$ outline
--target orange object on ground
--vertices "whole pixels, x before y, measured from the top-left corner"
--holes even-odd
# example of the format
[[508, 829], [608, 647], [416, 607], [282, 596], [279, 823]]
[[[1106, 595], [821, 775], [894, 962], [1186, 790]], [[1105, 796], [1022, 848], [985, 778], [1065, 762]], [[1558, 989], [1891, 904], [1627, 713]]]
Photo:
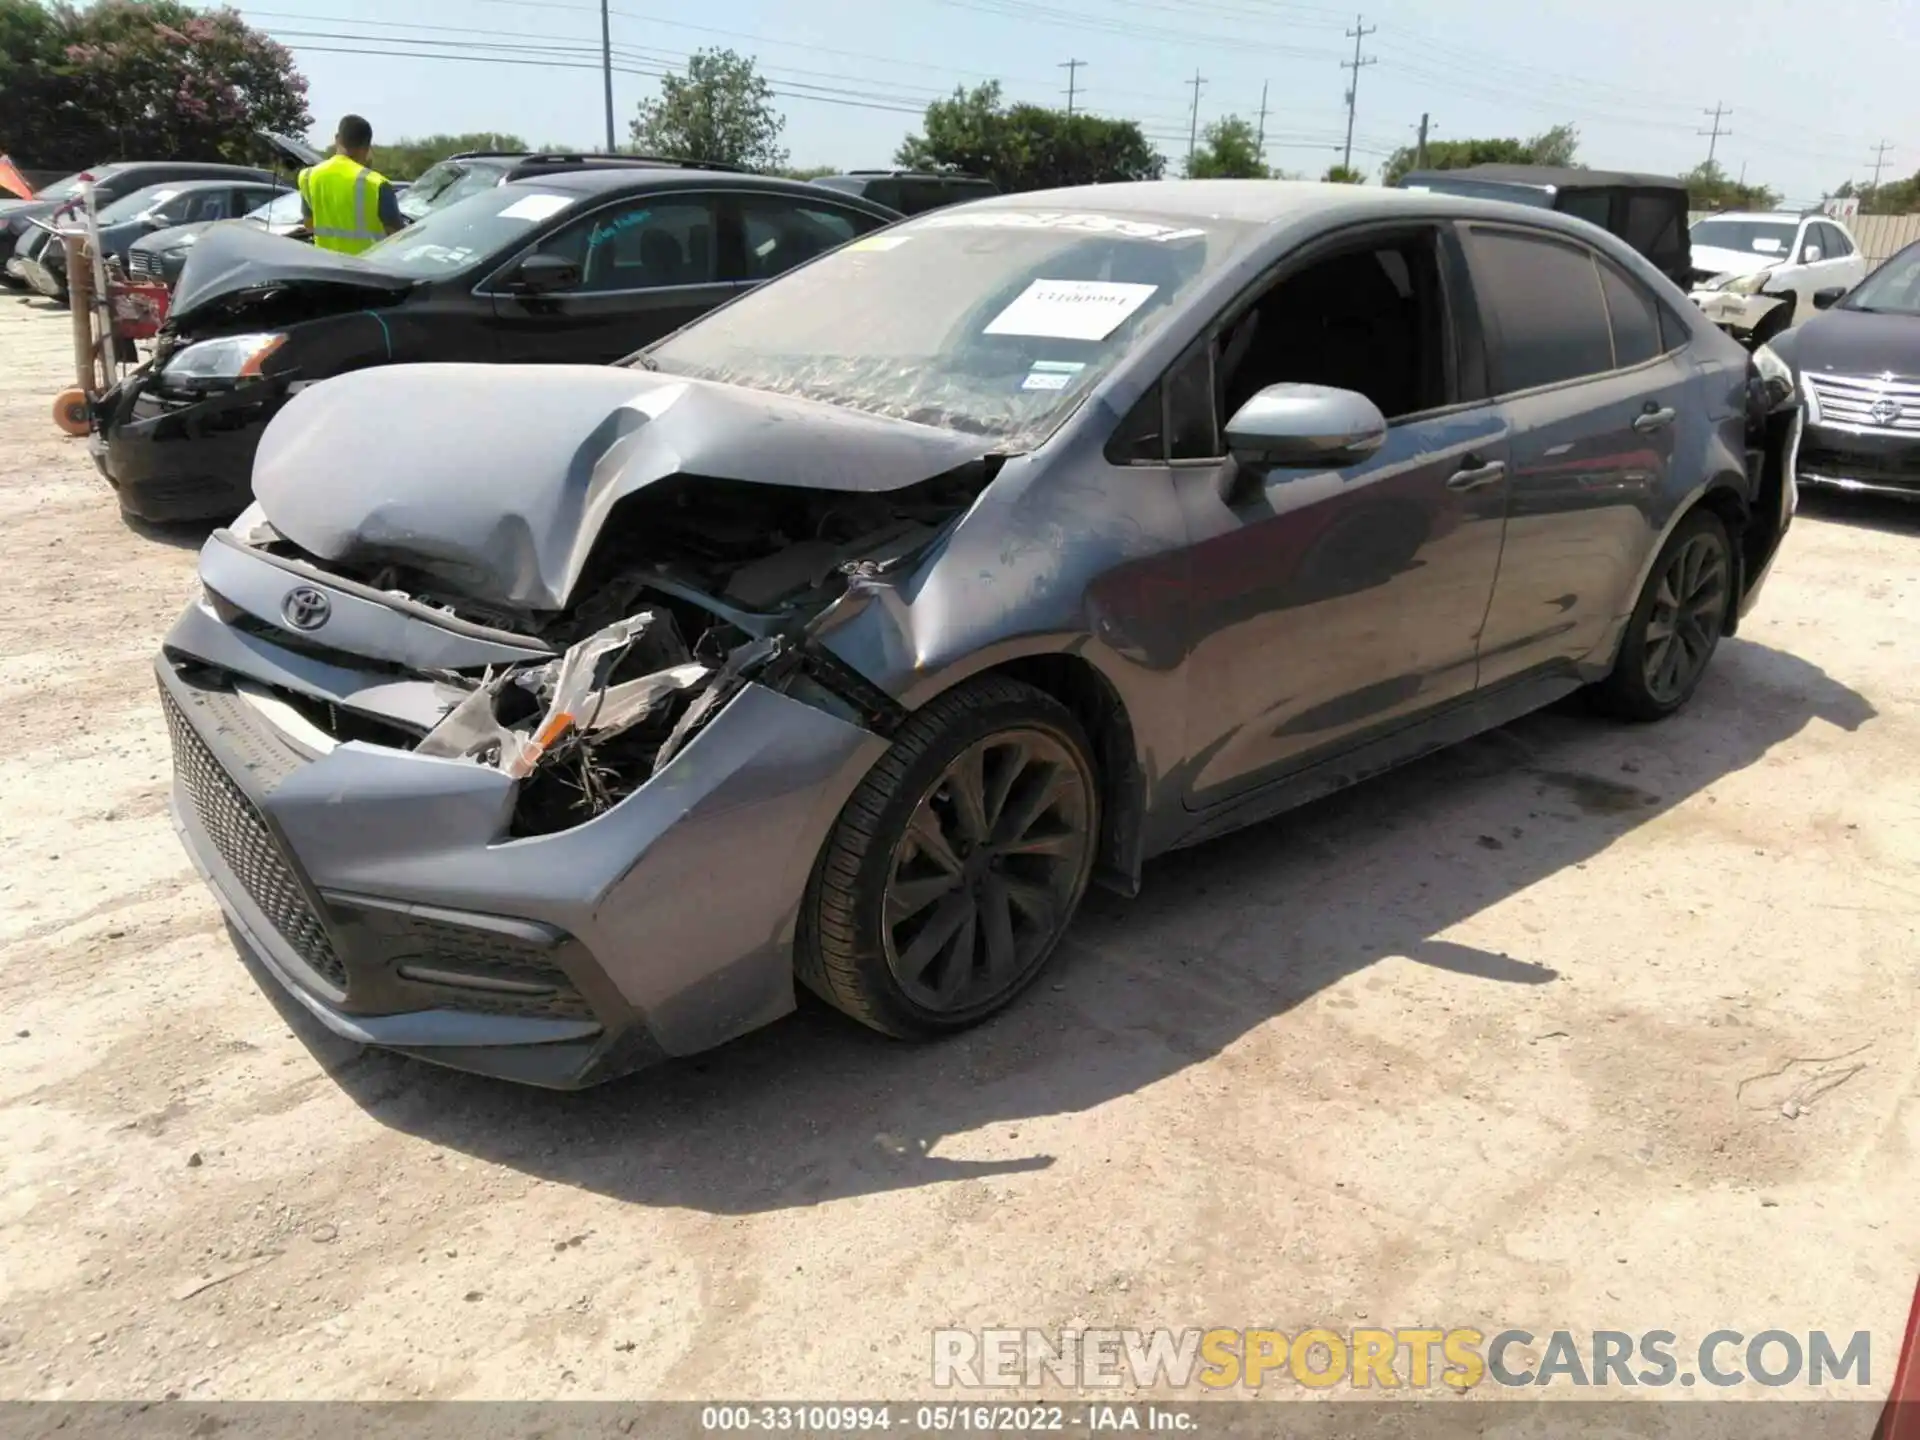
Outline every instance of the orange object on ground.
[[7, 155], [0, 155], [0, 189], [6, 190], [23, 199], [33, 199], [33, 190]]
[[53, 412], [56, 425], [68, 435], [85, 436], [90, 431], [90, 417], [88, 396], [84, 390], [76, 387], [62, 392], [55, 399]]

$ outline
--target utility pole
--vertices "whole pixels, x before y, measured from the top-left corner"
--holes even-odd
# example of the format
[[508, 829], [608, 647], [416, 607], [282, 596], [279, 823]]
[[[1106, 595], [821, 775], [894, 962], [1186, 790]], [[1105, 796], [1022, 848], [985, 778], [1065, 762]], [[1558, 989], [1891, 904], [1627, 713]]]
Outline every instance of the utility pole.
[[1187, 83], [1193, 90], [1192, 108], [1190, 122], [1190, 141], [1187, 162], [1187, 170], [1190, 176], [1197, 146], [1197, 116], [1199, 95], [1205, 80], [1196, 68], [1196, 73], [1193, 79]]
[[1262, 95], [1257, 130], [1256, 150], [1259, 157], [1264, 161], [1264, 125], [1268, 110], [1268, 82], [1263, 82]]
[[1430, 123], [1430, 115], [1424, 112], [1419, 127], [1416, 147], [1415, 170], [1424, 170], [1427, 158], [1427, 146]]
[[1072, 117], [1075, 112], [1077, 70], [1088, 63], [1078, 59], [1069, 59], [1069, 61], [1060, 63], [1057, 68], [1068, 69], [1069, 81], [1067, 92], [1067, 116]]
[[1341, 61], [1342, 67], [1353, 71], [1353, 77], [1347, 92], [1348, 118], [1346, 138], [1342, 163], [1343, 169], [1350, 171], [1353, 134], [1357, 97], [1358, 78], [1361, 68], [1376, 63], [1373, 57], [1362, 58], [1361, 45], [1364, 38], [1376, 32], [1378, 27], [1365, 27], [1362, 15], [1356, 15], [1356, 28], [1344, 33], [1355, 40], [1354, 59], [1350, 62]]
[[1886, 154], [1894, 147], [1892, 143], [1884, 141], [1872, 148], [1875, 156], [1874, 163], [1874, 178], [1872, 184], [1875, 191], [1879, 188], [1880, 178], [1885, 161]]
[[612, 153], [616, 149], [611, 49], [609, 0], [601, 0], [601, 8], [606, 141], [607, 150]]
[[1703, 109], [1701, 113], [1712, 117], [1713, 125], [1711, 131], [1697, 131], [1701, 135], [1710, 135], [1710, 146], [1707, 162], [1710, 166], [1715, 160], [1718, 139], [1734, 133], [1721, 127], [1722, 119], [1734, 113], [1725, 108], [1723, 104], [1717, 103], [1714, 109], [1709, 111]]

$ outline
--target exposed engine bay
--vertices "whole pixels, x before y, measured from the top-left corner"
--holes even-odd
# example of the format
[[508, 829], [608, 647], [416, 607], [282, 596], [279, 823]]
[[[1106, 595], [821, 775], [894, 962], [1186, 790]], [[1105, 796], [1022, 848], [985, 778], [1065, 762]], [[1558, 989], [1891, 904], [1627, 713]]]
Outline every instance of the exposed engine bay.
[[[809, 625], [854, 585], [882, 578], [928, 548], [984, 488], [999, 463], [990, 457], [897, 491], [850, 493], [676, 475], [628, 496], [609, 515], [566, 608], [530, 611], [459, 593], [447, 578], [396, 559], [350, 566], [321, 560], [286, 539], [265, 519], [234, 536], [242, 545], [377, 595], [525, 645], [528, 661], [418, 674], [455, 700], [412, 746], [415, 753], [485, 765], [520, 782], [512, 833], [545, 835], [580, 824], [612, 807], [668, 764], [747, 681], [814, 698], [883, 734], [900, 718], [898, 705], [814, 641]], [[353, 728], [335, 712], [326, 728], [344, 739]]]

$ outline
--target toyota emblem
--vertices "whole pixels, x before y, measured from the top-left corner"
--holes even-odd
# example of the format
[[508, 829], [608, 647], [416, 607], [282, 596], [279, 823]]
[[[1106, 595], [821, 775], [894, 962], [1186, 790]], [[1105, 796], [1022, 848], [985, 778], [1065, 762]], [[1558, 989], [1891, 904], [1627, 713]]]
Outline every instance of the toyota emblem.
[[1872, 404], [1869, 411], [1870, 418], [1877, 425], [1885, 427], [1892, 425], [1901, 418], [1903, 412], [1900, 403], [1889, 397], [1881, 397]]
[[323, 592], [311, 586], [300, 586], [288, 591], [283, 600], [282, 612], [286, 620], [295, 630], [314, 631], [325, 625], [331, 616], [331, 602]]

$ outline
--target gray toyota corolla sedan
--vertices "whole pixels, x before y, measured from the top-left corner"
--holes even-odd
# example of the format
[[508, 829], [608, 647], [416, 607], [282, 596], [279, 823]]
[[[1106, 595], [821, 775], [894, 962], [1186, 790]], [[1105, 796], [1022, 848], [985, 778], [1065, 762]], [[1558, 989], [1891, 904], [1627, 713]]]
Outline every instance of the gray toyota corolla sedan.
[[246, 946], [333, 1032], [449, 1065], [568, 1087], [718, 1044], [792, 1009], [796, 978], [854, 1018], [896, 1036], [930, 1037], [988, 1017], [1035, 979], [1093, 880], [1131, 893], [1148, 857], [1256, 821], [1584, 688], [1614, 714], [1650, 721], [1680, 708], [1756, 596], [1790, 519], [1800, 406], [1782, 366], [1763, 369], [1630, 248], [1576, 219], [1490, 202], [1337, 185], [1209, 181], [1110, 186], [985, 200], [896, 224], [799, 268], [614, 367], [415, 364], [332, 378], [294, 397], [259, 446], [253, 509], [203, 548], [200, 594], [169, 633], [157, 669], [174, 747], [176, 823]]

